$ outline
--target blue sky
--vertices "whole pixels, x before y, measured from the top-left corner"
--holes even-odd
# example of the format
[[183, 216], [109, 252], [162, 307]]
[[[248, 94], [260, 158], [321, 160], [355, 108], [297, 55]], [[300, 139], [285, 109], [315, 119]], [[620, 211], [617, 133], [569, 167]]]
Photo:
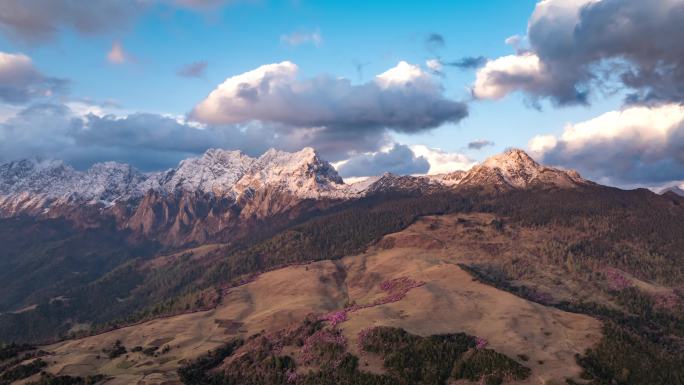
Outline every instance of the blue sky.
[[[216, 6], [202, 7], [202, 1], [183, 0], [147, 0], [151, 5], [136, 10], [107, 28], [84, 31], [76, 27], [70, 14], [40, 20], [57, 30], [44, 39], [26, 38], [26, 26], [5, 25], [0, 36], [0, 52], [27, 55], [41, 76], [68, 80], [68, 91], [51, 98], [49, 102], [85, 101], [95, 104], [114, 102], [118, 114], [140, 112], [181, 116], [189, 113], [226, 79], [268, 64], [289, 61], [298, 65], [298, 79], [310, 79], [322, 74], [349, 79], [355, 85], [365, 84], [403, 60], [427, 72], [426, 61], [438, 58], [447, 62], [469, 57], [484, 57], [492, 62], [511, 54], [527, 61], [528, 53], [518, 52], [504, 41], [512, 35], [526, 36], [532, 13], [550, 13], [533, 0], [441, 1], [402, 2], [376, 1], [249, 1], [220, 3]], [[517, 84], [502, 98], [473, 98], [472, 87], [480, 67], [464, 69], [445, 66], [442, 74], [433, 80], [443, 88], [443, 98], [465, 103], [468, 109], [468, 117], [444, 122], [434, 127], [406, 132], [388, 129], [390, 144], [421, 145], [479, 160], [509, 147], [527, 148], [531, 139], [539, 135], [554, 135], [558, 140], [568, 124], [583, 122], [625, 107], [624, 99], [630, 90], [624, 86], [610, 92], [594, 92], [587, 103], [566, 103], [542, 85]], [[178, 77], [178, 70], [194, 62], [206, 62], [206, 69], [200, 78]], [[284, 42], [284, 37], [317, 33], [321, 41], [294, 45]], [[115, 42], [120, 43], [125, 55], [121, 63], [113, 63], [106, 58]], [[530, 51], [545, 60], [542, 43], [532, 34]], [[468, 143], [483, 139], [496, 143], [478, 150], [467, 149]], [[17, 110], [46, 100], [33, 99], [23, 105], [5, 104], [4, 109]], [[49, 13], [48, 1], [36, 1], [32, 11]], [[552, 0], [562, 2], [591, 6], [594, 0]], [[430, 45], [427, 40], [430, 35], [440, 35], [444, 44]], [[6, 8], [0, 12], [9, 12], [22, 3], [11, 0]], [[632, 4], [633, 0], [607, 0], [603, 3]], [[565, 157], [548, 155], [561, 165]], [[97, 3], [108, 3], [98, 0], [89, 12], [96, 13]], [[538, 104], [536, 108], [529, 106], [532, 99]], [[566, 161], [568, 167], [579, 162]]]
[[[436, 53], [453, 60], [466, 56], [496, 57], [513, 51], [503, 42], [506, 37], [516, 34], [524, 34], [527, 20], [536, 1], [493, 1], [370, 2], [362, 1], [330, 2], [285, 1], [234, 4], [217, 10], [202, 11], [156, 6], [122, 30], [100, 36], [83, 36], [67, 28], [50, 44], [32, 45], [3, 37], [0, 50], [8, 52], [23, 52], [29, 55], [43, 73], [72, 80], [70, 96], [101, 101], [114, 100], [127, 110], [181, 114], [186, 113], [227, 77], [245, 72], [264, 64], [289, 60], [299, 65], [303, 77], [326, 73], [359, 81], [356, 64], [363, 64], [363, 78], [367, 80], [404, 60], [410, 63], [421, 64], [436, 54], [427, 49], [425, 39], [432, 32], [444, 36], [445, 46]], [[472, 116], [459, 124], [446, 126], [421, 135], [402, 135], [399, 139], [405, 143], [420, 143], [454, 152], [476, 139], [491, 139], [498, 145], [485, 151], [490, 154], [508, 146], [524, 146], [532, 133], [557, 128], [566, 120], [572, 120], [573, 113], [562, 112], [559, 120], [525, 107], [517, 97], [502, 102], [473, 105]], [[451, 69], [443, 83], [447, 94], [459, 99], [469, 98], [467, 87], [473, 80], [474, 70]], [[324, 42], [318, 47], [308, 44], [292, 47], [281, 43], [280, 36], [298, 31], [310, 32], [320, 30]], [[194, 61], [208, 62], [205, 79], [185, 79], [175, 75], [179, 68]], [[114, 40], [118, 40], [133, 58], [131, 63], [116, 65], [107, 62], [106, 56]], [[513, 122], [505, 117], [513, 113], [526, 115]], [[587, 113], [581, 108], [574, 113]]]

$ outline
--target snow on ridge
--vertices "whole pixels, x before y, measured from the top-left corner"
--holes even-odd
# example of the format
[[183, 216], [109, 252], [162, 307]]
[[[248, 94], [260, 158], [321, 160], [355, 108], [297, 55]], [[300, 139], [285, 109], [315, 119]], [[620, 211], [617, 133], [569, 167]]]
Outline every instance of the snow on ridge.
[[[158, 188], [167, 193], [172, 193], [178, 191], [196, 191], [223, 195], [245, 174], [253, 167], [255, 159], [251, 158], [240, 151], [230, 151], [218, 149], [209, 149], [202, 156], [186, 159], [180, 162], [178, 167], [167, 171], [159, 175]], [[151, 189], [155, 189], [154, 184], [150, 184]]]
[[454, 188], [463, 185], [502, 184], [517, 188], [525, 188], [533, 183], [542, 183], [560, 186], [573, 186], [587, 182], [576, 173], [541, 166], [522, 150], [510, 150], [490, 158], [466, 172], [462, 171], [439, 175], [416, 177], [403, 177], [390, 174], [374, 177], [358, 183], [345, 184], [333, 166], [321, 158], [313, 148], [308, 147], [293, 153], [271, 149], [255, 159], [239, 151], [211, 149], [199, 156], [182, 160], [176, 168], [154, 173], [142, 173], [129, 165], [113, 162], [98, 163], [85, 171], [77, 171], [63, 161], [30, 159], [0, 164], [0, 209], [15, 212], [28, 208], [48, 208], [55, 203], [82, 202], [109, 206], [119, 201], [135, 202], [151, 190], [164, 195], [191, 193], [210, 194], [235, 200], [250, 196], [262, 189], [274, 189], [302, 199], [351, 199], [385, 189], [414, 189], [428, 186]]
[[328, 195], [341, 196], [343, 183], [336, 171], [329, 163], [321, 159], [311, 147], [292, 153], [271, 149], [258, 158], [253, 158], [239, 151], [211, 149], [199, 156], [181, 161], [177, 167], [164, 171], [144, 174], [129, 165], [113, 162], [98, 163], [85, 171], [77, 171], [62, 161], [28, 159], [0, 164], [0, 205], [7, 207], [11, 201], [14, 206], [28, 202], [26, 193], [31, 196], [31, 206], [46, 205], [56, 201], [65, 202], [75, 201], [110, 205], [119, 200], [138, 199], [151, 190], [166, 194], [189, 192], [207, 193], [234, 198], [249, 190], [254, 190], [267, 186], [275, 186], [303, 198], [316, 198]]
[[514, 188], [526, 188], [532, 184], [539, 183], [550, 185], [555, 185], [561, 187], [569, 187], [589, 183], [573, 170], [564, 170], [555, 168], [547, 167], [538, 163], [524, 151], [519, 149], [509, 149], [503, 153], [490, 157], [480, 164], [474, 167], [465, 175], [461, 181], [467, 183], [471, 181], [481, 182], [484, 180], [492, 181], [491, 176], [494, 175], [502, 180], [504, 184]]

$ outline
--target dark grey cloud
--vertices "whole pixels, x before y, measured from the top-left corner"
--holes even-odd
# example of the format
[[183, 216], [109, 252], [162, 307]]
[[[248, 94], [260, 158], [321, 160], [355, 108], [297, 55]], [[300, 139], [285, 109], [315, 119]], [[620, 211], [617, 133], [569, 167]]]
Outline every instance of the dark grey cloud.
[[442, 77], [446, 77], [446, 73], [444, 71], [445, 66], [458, 68], [464, 70], [471, 69], [475, 69], [481, 67], [487, 63], [487, 59], [481, 55], [477, 57], [464, 57], [458, 60], [454, 61], [445, 61], [438, 58], [430, 59], [426, 61], [426, 65], [432, 74]]
[[303, 80], [297, 78], [298, 67], [290, 61], [262, 66], [249, 72], [231, 77], [213, 91], [192, 110], [192, 117], [204, 123], [217, 124], [240, 123], [251, 121], [267, 122], [295, 127], [321, 127], [326, 129], [360, 133], [366, 131], [383, 132], [387, 129], [405, 133], [415, 133], [431, 129], [448, 122], [458, 122], [467, 116], [468, 109], [465, 103], [449, 99], [444, 95], [442, 86], [434, 78], [417, 67], [404, 62], [363, 84], [354, 85], [347, 79], [325, 75]]
[[0, 5], [0, 30], [12, 37], [31, 42], [41, 42], [52, 39], [61, 29], [68, 28], [84, 34], [93, 34], [117, 30], [127, 25], [129, 20], [143, 10], [148, 2], [136, 0], [90, 0], [84, 1], [62, 0], [1, 0]]
[[181, 7], [196, 9], [209, 9], [216, 8], [222, 5], [232, 2], [231, 0], [168, 0], [166, 1]]
[[68, 80], [45, 76], [34, 68], [32, 61], [28, 56], [21, 54], [12, 54], [0, 52], [0, 101], [12, 104], [22, 104], [34, 98], [47, 97], [64, 92], [68, 84]]
[[134, 19], [147, 9], [156, 4], [164, 4], [169, 6], [197, 10], [209, 10], [230, 3], [230, 0], [85, 0], [81, 1], [71, 0], [0, 0], [0, 31], [14, 39], [18, 39], [30, 43], [41, 43], [54, 39], [59, 30], [70, 29], [82, 34], [89, 35], [104, 33], [125, 29], [130, 23]]
[[346, 159], [351, 151], [375, 151], [390, 140], [384, 132], [371, 131], [359, 134], [321, 128], [313, 129], [302, 129], [279, 125], [254, 123], [239, 125], [229, 125], [200, 127], [175, 118], [146, 113], [137, 113], [123, 116], [107, 115], [78, 115], [67, 106], [59, 104], [36, 104], [28, 107], [0, 125], [0, 162], [31, 157], [55, 158], [64, 160], [78, 168], [85, 169], [94, 163], [112, 160], [133, 165], [142, 170], [159, 170], [174, 166], [182, 159], [200, 154], [210, 148], [240, 149], [253, 156], [259, 155], [269, 148], [293, 151], [309, 146], [316, 148], [323, 157], [331, 161]]
[[450, 62], [444, 62], [443, 64], [447, 66], [451, 66], [463, 69], [473, 69], [478, 68], [484, 65], [488, 60], [483, 56], [474, 56], [472, 57], [464, 57], [458, 60]]
[[181, 77], [190, 78], [201, 78], [205, 76], [208, 63], [205, 61], [198, 61], [186, 65], [181, 68], [177, 71], [177, 75]]
[[493, 146], [495, 143], [491, 141], [483, 139], [482, 140], [478, 140], [468, 143], [468, 149], [475, 150], [479, 150], [485, 147], [489, 146]]
[[428, 172], [430, 168], [430, 164], [426, 158], [422, 157], [417, 157], [409, 147], [404, 145], [395, 144], [388, 152], [377, 152], [373, 154], [362, 154], [351, 158], [345, 163], [338, 167], [338, 171], [342, 177], [357, 177], [379, 175], [385, 172], [390, 172], [401, 175], [416, 174], [424, 174]]
[[442, 34], [436, 33], [431, 33], [426, 36], [425, 40], [426, 48], [431, 51], [436, 51], [445, 47], [446, 43], [445, 39]]
[[497, 67], [498, 71], [484, 71], [491, 76], [488, 84], [492, 87], [507, 81], [506, 92], [522, 90], [534, 98], [547, 98], [558, 105], [589, 104], [592, 91], [612, 92], [622, 88], [630, 91], [629, 102], [684, 101], [684, 47], [681, 43], [681, 38], [684, 34], [684, 2], [668, 0], [620, 0], [584, 1], [547, 0], [538, 3], [529, 23], [528, 36], [530, 49], [518, 55], [539, 58], [539, 64], [534, 73], [526, 66], [525, 79], [518, 78], [520, 67]]

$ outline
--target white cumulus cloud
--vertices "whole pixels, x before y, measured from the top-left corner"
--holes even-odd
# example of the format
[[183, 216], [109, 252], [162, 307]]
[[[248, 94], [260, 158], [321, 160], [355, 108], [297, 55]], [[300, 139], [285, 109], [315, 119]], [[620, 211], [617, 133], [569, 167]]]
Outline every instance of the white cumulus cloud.
[[467, 116], [467, 107], [464, 103], [448, 99], [443, 93], [443, 89], [433, 76], [423, 71], [417, 66], [402, 62], [366, 83], [354, 86], [349, 79], [323, 75], [307, 79], [298, 79], [298, 65], [288, 61], [265, 65], [254, 70], [228, 78], [195, 107], [191, 114], [195, 119], [207, 123], [219, 124], [258, 121], [270, 122], [299, 127], [323, 127], [328, 129], [353, 131], [389, 129], [402, 132], [416, 132], [433, 128], [448, 122], [457, 122]]
[[535, 54], [528, 53], [528, 54], [504, 56], [487, 62], [485, 66], [478, 71], [472, 89], [473, 95], [480, 99], [500, 99], [512, 92], [518, 90], [522, 90], [532, 92], [546, 86], [552, 79], [548, 73], [544, 69], [543, 64]]

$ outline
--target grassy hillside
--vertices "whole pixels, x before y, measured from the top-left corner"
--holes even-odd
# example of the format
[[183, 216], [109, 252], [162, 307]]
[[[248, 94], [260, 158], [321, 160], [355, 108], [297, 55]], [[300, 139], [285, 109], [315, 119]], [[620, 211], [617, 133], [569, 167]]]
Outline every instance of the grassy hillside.
[[[54, 273], [57, 284], [36, 276], [34, 291], [46, 281], [52, 292], [42, 296], [15, 286], [5, 292], [7, 304], [33, 305], [25, 300], [18, 302], [16, 298], [40, 298], [34, 310], [0, 315], [0, 341], [39, 341], [62, 335], [101, 330], [164, 315], [211, 307], [219, 297], [220, 288], [236, 285], [256, 274], [289, 264], [338, 258], [360, 252], [384, 235], [404, 229], [419, 216], [473, 211], [493, 213], [502, 219], [498, 226], [516, 225], [541, 229], [553, 229], [558, 233], [539, 246], [546, 262], [563, 266], [579, 279], [589, 277], [607, 266], [621, 269], [638, 278], [672, 286], [682, 282], [684, 267], [684, 209], [676, 200], [660, 197], [646, 191], [624, 191], [601, 187], [590, 187], [582, 190], [541, 190], [492, 194], [476, 191], [465, 191], [427, 196], [379, 196], [343, 205], [264, 239], [255, 238], [242, 246], [219, 247], [200, 255], [193, 251], [176, 254], [173, 258], [149, 259], [149, 249], [133, 249], [111, 233], [101, 239], [95, 234], [72, 234], [56, 225], [32, 242], [17, 240], [16, 250], [22, 251], [3, 258], [3, 262], [20, 259], [25, 255], [35, 256], [36, 264], [57, 260], [73, 261], [81, 268], [91, 266], [83, 260], [101, 261], [84, 278], [74, 279], [67, 272], [69, 264], [46, 270]], [[25, 233], [33, 235], [35, 224], [27, 223]], [[520, 268], [502, 265], [503, 271]], [[13, 239], [6, 228], [2, 236]], [[89, 325], [79, 331], [74, 325]]]
[[327, 326], [320, 320], [308, 319], [300, 326], [268, 335], [254, 335], [245, 341], [237, 340], [179, 369], [179, 376], [184, 385], [210, 384], [225, 385], [239, 384], [256, 385], [314, 384], [318, 385], [337, 384], [390, 385], [443, 385], [461, 379], [476, 381], [489, 385], [500, 384], [513, 380], [524, 380], [530, 376], [530, 370], [517, 362], [485, 346], [474, 337], [463, 333], [425, 337], [414, 336], [398, 328], [379, 327], [366, 330], [360, 338], [360, 347], [363, 353], [377, 355], [382, 361], [386, 374], [374, 374], [360, 369], [358, 357], [347, 351], [347, 340], [336, 328]]

